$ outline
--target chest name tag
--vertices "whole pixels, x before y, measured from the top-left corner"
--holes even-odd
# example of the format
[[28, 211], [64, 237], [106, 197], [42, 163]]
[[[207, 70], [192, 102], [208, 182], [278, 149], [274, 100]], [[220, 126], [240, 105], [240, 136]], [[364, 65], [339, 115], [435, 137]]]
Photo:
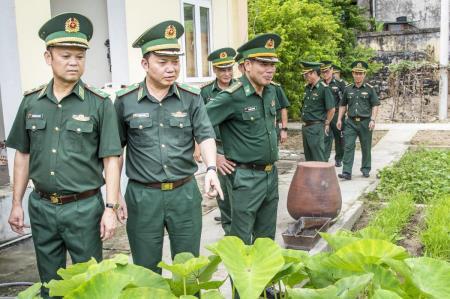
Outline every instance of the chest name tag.
[[171, 113], [172, 116], [177, 118], [181, 118], [186, 116], [188, 114], [185, 112], [178, 111], [174, 113]]
[[150, 117], [149, 113], [134, 113], [132, 116], [132, 118], [148, 118]]
[[43, 119], [43, 114], [35, 114], [29, 113], [27, 116], [28, 119]]
[[332, 88], [333, 90], [337, 90], [339, 88], [337, 86], [333, 86]]
[[363, 92], [360, 94], [364, 95], [368, 95], [368, 93], [367, 92]]
[[254, 107], [246, 107], [244, 108], [244, 112], [252, 112], [257, 110], [256, 106], [252, 106]]
[[78, 114], [80, 115], [72, 115], [72, 118], [75, 120], [79, 121], [86, 122], [90, 120], [90, 116], [86, 116], [82, 114]]
[[319, 95], [317, 93], [313, 93], [312, 96], [317, 97]]

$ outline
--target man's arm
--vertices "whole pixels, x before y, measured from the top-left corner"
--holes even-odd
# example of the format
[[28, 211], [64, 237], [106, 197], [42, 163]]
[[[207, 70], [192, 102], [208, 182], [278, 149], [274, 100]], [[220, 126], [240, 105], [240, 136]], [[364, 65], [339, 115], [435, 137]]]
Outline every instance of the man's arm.
[[336, 125], [336, 127], [340, 130], [342, 130], [342, 118], [345, 113], [347, 109], [346, 110], [346, 106], [340, 106], [339, 109], [338, 119]]
[[29, 175], [29, 154], [20, 152], [21, 151], [16, 150], [14, 161], [13, 178], [13, 195], [12, 206], [10, 214], [8, 221], [13, 231], [19, 234], [24, 234], [23, 228], [27, 226], [24, 225], [24, 212], [22, 206], [22, 200], [28, 183]]
[[[119, 162], [119, 157], [114, 156], [103, 158], [104, 169], [105, 173], [106, 191], [106, 203], [114, 205], [118, 203], [118, 199], [120, 179]], [[111, 208], [106, 208], [102, 217], [100, 227], [100, 236], [102, 239], [102, 241], [109, 239], [113, 236], [116, 225], [116, 211]]]
[[372, 108], [371, 119], [369, 123], [369, 130], [374, 130], [376, 121], [376, 119], [378, 112], [378, 107], [380, 106], [373, 106]]
[[[199, 143], [203, 159], [207, 167], [216, 167], [216, 153], [217, 149], [216, 148], [215, 139], [210, 138], [203, 140], [200, 144]], [[208, 169], [205, 178], [205, 190], [209, 197], [215, 197], [218, 193], [221, 199], [224, 199], [223, 194], [217, 174], [217, 170]]]

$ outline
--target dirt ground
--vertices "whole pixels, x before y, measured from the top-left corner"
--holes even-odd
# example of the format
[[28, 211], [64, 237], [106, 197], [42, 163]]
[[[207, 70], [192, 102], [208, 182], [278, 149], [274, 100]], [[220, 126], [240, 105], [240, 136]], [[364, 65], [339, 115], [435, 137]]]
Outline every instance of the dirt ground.
[[411, 145], [430, 147], [450, 147], [450, 131], [432, 131], [426, 130], [428, 131], [420, 130], [422, 131], [418, 131], [411, 141]]

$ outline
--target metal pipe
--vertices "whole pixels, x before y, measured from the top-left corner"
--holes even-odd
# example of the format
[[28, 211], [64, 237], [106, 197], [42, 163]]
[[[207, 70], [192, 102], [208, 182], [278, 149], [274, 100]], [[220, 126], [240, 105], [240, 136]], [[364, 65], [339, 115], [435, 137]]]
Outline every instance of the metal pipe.
[[439, 89], [440, 93], [439, 112], [439, 119], [443, 120], [447, 119], [448, 101], [448, 72], [449, 38], [449, 0], [441, 0], [441, 11], [440, 34], [439, 64], [440, 70], [440, 84]]

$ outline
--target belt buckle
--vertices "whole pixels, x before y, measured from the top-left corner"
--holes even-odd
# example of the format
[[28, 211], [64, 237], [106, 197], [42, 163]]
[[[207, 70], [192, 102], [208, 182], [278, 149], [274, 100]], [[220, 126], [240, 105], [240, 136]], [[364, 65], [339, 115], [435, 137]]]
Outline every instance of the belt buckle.
[[265, 166], [264, 171], [267, 172], [271, 172], [273, 167], [273, 165], [271, 164], [269, 164]]
[[62, 202], [60, 200], [60, 196], [55, 193], [54, 193], [50, 195], [50, 202], [53, 204], [62, 204]]
[[361, 120], [360, 117], [355, 117], [355, 121], [360, 121]]
[[161, 183], [161, 190], [164, 191], [172, 190], [173, 188], [173, 183], [171, 182], [169, 183]]

